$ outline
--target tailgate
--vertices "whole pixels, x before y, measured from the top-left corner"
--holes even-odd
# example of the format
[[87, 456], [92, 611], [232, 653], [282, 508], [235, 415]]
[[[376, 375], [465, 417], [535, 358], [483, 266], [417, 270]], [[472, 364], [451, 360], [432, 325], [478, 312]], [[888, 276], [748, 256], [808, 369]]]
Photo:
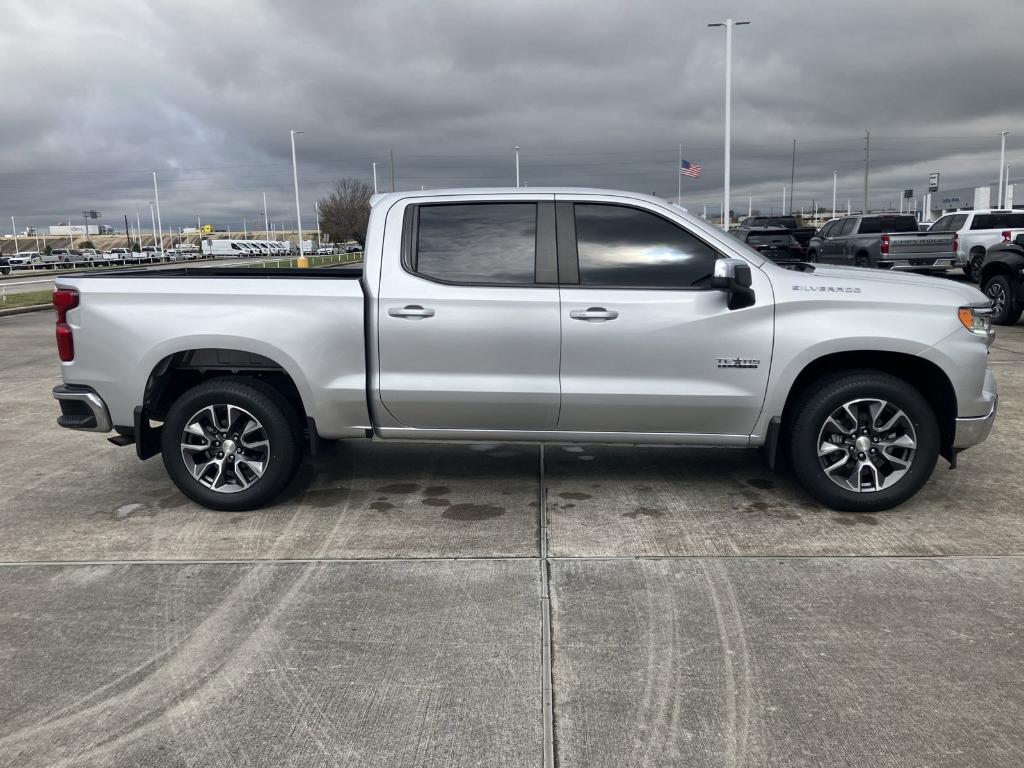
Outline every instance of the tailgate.
[[929, 256], [933, 257], [950, 255], [954, 255], [954, 233], [941, 233], [920, 232], [916, 233], [889, 233], [889, 258], [912, 258], [916, 256]]

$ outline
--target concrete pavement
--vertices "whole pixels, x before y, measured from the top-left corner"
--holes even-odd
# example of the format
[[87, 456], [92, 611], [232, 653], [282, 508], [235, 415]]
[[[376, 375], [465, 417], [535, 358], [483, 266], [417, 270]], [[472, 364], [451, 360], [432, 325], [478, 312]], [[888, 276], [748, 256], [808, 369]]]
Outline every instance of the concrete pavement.
[[[343, 444], [307, 463], [281, 503], [257, 513], [214, 513], [186, 502], [166, 479], [158, 458], [144, 463], [98, 436], [60, 430], [49, 390], [59, 378], [50, 313], [0, 319], [0, 685], [0, 765], [543, 765], [544, 751], [542, 635], [545, 569], [550, 579], [555, 758], [561, 766], [1020, 765], [1024, 760], [1024, 528], [1018, 487], [1024, 464], [1017, 449], [1024, 412], [1024, 326], [1000, 330], [992, 357], [1003, 399], [990, 441], [964, 454], [955, 473], [940, 464], [925, 490], [901, 509], [875, 515], [842, 515], [817, 507], [785, 476], [768, 473], [755, 451], [547, 446], [542, 461], [538, 447]], [[542, 538], [552, 557], [540, 558]]]

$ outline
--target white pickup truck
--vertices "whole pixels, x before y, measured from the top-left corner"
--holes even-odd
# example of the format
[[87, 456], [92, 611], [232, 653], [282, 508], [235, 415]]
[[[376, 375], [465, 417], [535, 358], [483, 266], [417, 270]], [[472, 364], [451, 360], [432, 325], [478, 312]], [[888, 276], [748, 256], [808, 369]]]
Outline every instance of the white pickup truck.
[[1010, 242], [1024, 227], [1024, 212], [1005, 210], [977, 210], [973, 211], [960, 211], [942, 216], [931, 225], [929, 233], [950, 232], [955, 234], [954, 248], [958, 263], [963, 269], [968, 278], [977, 282], [987, 249], [1003, 242]]
[[893, 506], [912, 496], [930, 476], [940, 453], [954, 464], [958, 452], [987, 438], [997, 407], [996, 381], [987, 366], [991, 311], [987, 297], [968, 285], [916, 275], [814, 265], [785, 270], [737, 240], [662, 199], [625, 192], [569, 189], [489, 189], [392, 193], [373, 198], [362, 269], [180, 269], [58, 277], [56, 282], [57, 340], [64, 382], [54, 390], [65, 428], [117, 433], [115, 444], [134, 444], [142, 460], [161, 453], [169, 475], [185, 495], [211, 508], [250, 509], [270, 502], [293, 476], [305, 446], [327, 439], [640, 443], [764, 448], [772, 464], [780, 446], [808, 493], [835, 509], [867, 511]]

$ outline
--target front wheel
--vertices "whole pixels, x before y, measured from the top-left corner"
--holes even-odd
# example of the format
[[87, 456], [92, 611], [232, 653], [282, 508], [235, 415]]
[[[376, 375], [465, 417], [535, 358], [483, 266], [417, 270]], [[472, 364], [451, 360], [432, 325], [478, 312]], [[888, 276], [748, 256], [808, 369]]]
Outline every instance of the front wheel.
[[188, 498], [210, 509], [235, 511], [255, 509], [266, 505], [280, 493], [293, 475], [301, 456], [302, 433], [296, 411], [276, 389], [257, 379], [225, 377], [200, 384], [184, 393], [170, 408], [162, 430], [161, 447], [164, 465], [173, 482]]
[[799, 482], [817, 500], [833, 509], [854, 512], [874, 512], [894, 507], [909, 499], [921, 488], [933, 471], [939, 452], [940, 435], [936, 418], [928, 403], [918, 390], [903, 380], [882, 372], [864, 370], [839, 373], [820, 380], [804, 394], [796, 405], [790, 445], [793, 468]]
[[986, 296], [992, 301], [993, 311], [992, 322], [999, 325], [1014, 325], [1020, 318], [1024, 309], [1016, 303], [1013, 287], [1007, 275], [996, 275], [987, 282], [983, 290]]

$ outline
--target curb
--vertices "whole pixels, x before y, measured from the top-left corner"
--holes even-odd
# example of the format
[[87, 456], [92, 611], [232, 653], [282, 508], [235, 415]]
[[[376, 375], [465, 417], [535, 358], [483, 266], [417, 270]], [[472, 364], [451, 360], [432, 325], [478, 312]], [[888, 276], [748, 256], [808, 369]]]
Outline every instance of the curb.
[[0, 309], [0, 317], [12, 316], [17, 315], [54, 309], [52, 304], [43, 304], [7, 309]]

